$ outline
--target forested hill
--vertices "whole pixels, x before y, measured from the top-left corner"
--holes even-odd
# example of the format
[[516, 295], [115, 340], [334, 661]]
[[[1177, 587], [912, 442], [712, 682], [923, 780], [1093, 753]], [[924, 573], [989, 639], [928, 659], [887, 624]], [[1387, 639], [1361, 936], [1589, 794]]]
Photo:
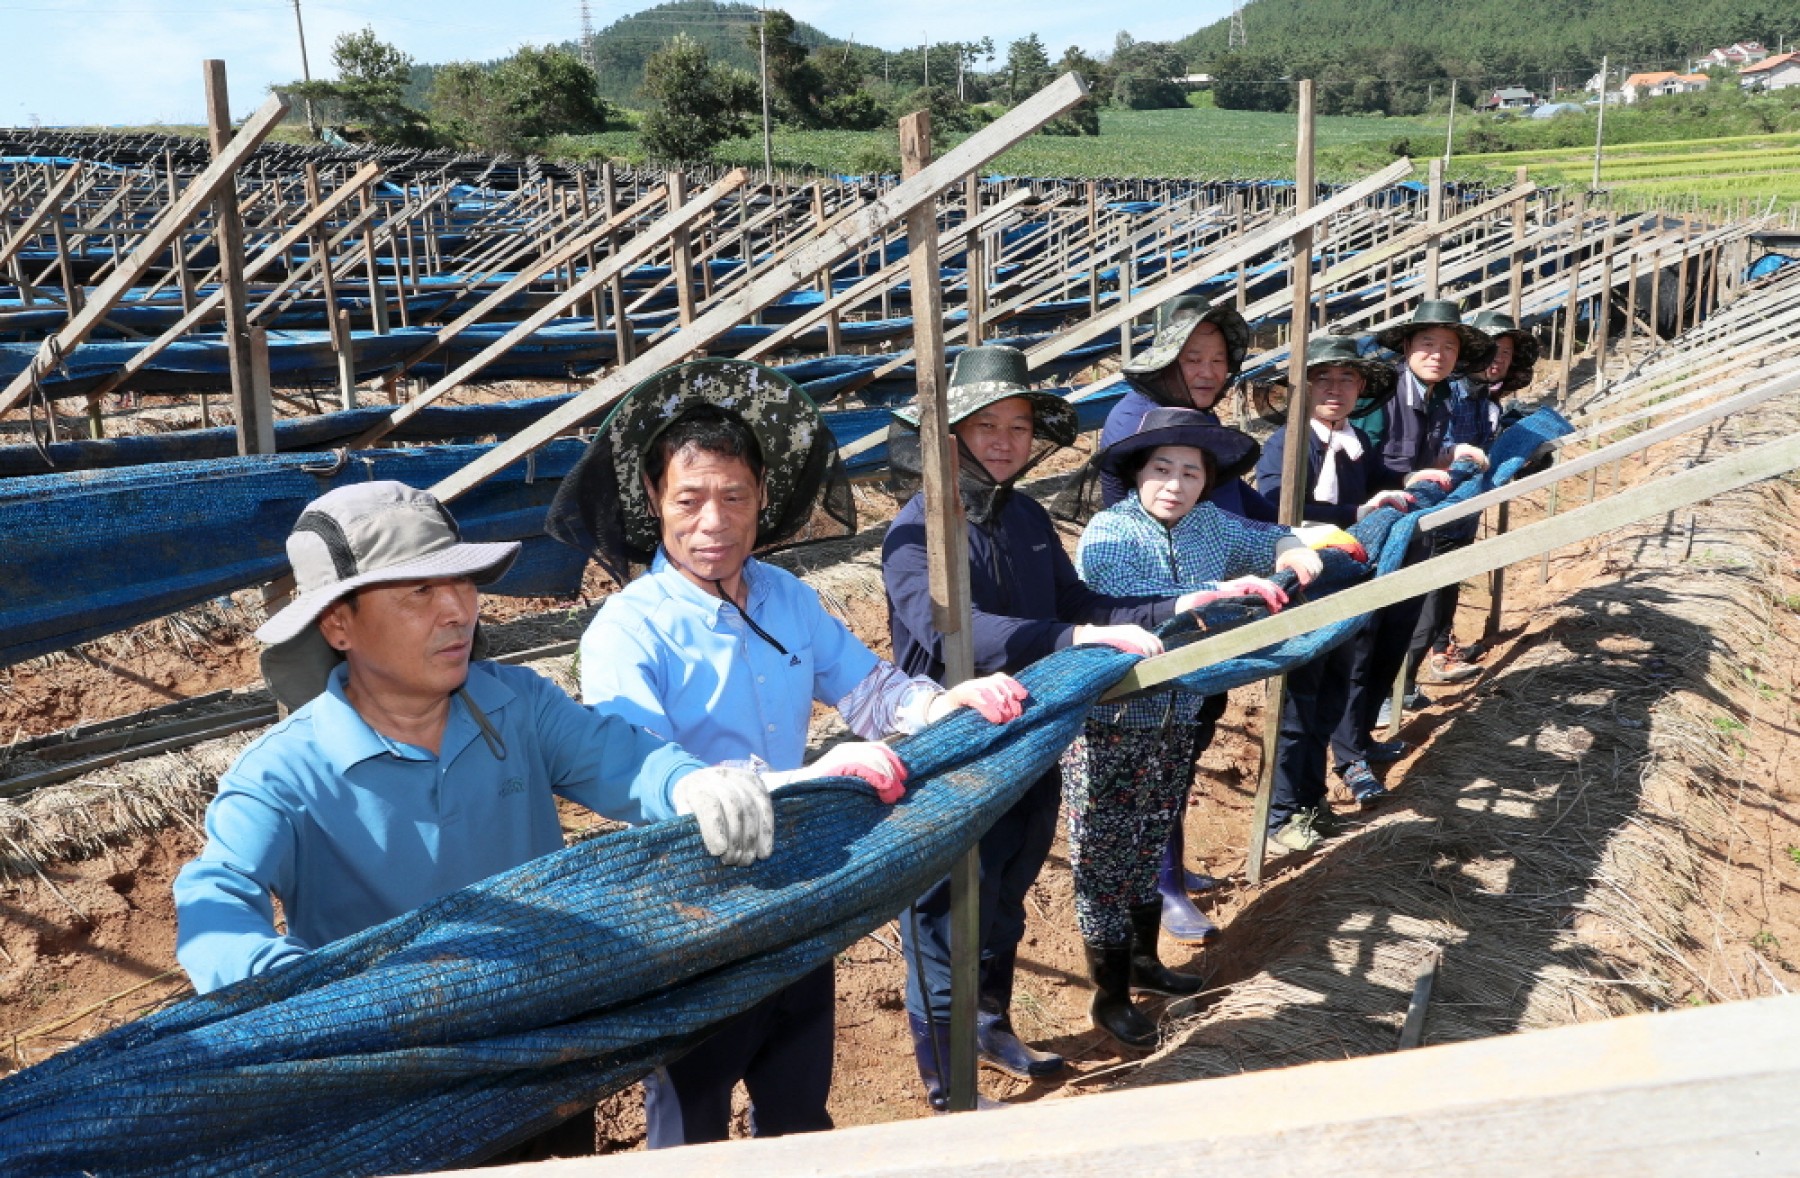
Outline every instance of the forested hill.
[[[675, 35], [683, 33], [704, 46], [712, 57], [753, 74], [757, 73], [757, 56], [746, 39], [760, 20], [759, 8], [747, 3], [719, 3], [714, 0], [673, 0], [669, 2], [623, 18], [596, 33], [595, 44], [600, 91], [605, 97], [622, 101], [633, 100], [643, 80], [645, 61]], [[795, 41], [810, 48], [841, 43], [815, 27], [796, 21]]]
[[1564, 85], [1577, 73], [1584, 82], [1607, 53], [1614, 64], [1640, 68], [1685, 68], [1688, 58], [1733, 41], [1760, 39], [1773, 50], [1780, 34], [1800, 34], [1800, 10], [1792, 0], [1250, 0], [1242, 10], [1248, 50], [1236, 56], [1227, 53], [1229, 20], [1215, 22], [1177, 43], [1194, 69], [1225, 64], [1226, 73], [1379, 79], [1437, 74], [1483, 85], [1519, 84], [1546, 90], [1554, 73]]

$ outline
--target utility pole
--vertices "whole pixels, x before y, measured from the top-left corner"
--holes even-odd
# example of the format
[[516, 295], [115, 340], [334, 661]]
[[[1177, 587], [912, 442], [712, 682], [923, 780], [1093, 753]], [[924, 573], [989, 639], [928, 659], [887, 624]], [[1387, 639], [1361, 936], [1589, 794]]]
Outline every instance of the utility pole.
[[1247, 48], [1247, 37], [1243, 22], [1241, 0], [1234, 0], [1230, 21], [1228, 36], [1228, 50], [1242, 50]]
[[1458, 80], [1453, 77], [1449, 103], [1445, 147], [1443, 157], [1445, 167], [1447, 171], [1452, 155], [1453, 134], [1458, 90]]
[[[299, 41], [303, 81], [310, 83], [311, 79], [303, 25], [300, 0], [293, 0], [293, 5]], [[303, 103], [309, 133], [314, 139], [318, 138], [319, 130], [310, 98], [306, 98]]]
[[928, 34], [922, 43], [923, 63], [923, 86], [928, 89], [930, 85], [929, 74], [929, 36]]
[[1607, 99], [1607, 76], [1609, 65], [1609, 56], [1604, 55], [1600, 77], [1601, 82], [1592, 178], [1590, 189], [1598, 194], [1600, 186], [1603, 144], [1604, 118]]
[[759, 63], [761, 82], [762, 128], [765, 176], [772, 178], [771, 117], [767, 62], [766, 27], [767, 10], [765, 4], [762, 9], [761, 20], [759, 27]]

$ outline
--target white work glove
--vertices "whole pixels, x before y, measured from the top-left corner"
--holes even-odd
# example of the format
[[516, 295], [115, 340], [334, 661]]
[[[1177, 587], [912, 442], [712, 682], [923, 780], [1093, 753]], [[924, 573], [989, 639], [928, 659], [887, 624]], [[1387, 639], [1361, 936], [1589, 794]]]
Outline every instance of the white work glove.
[[1403, 512], [1411, 511], [1416, 504], [1415, 497], [1402, 491], [1389, 490], [1381, 492], [1372, 497], [1357, 509], [1357, 519], [1359, 523], [1375, 512], [1384, 508], [1391, 508]]
[[1323, 571], [1323, 561], [1319, 554], [1309, 546], [1292, 547], [1278, 554], [1275, 563], [1275, 570], [1287, 569], [1293, 572], [1301, 585], [1307, 585]]
[[[1157, 636], [1144, 628], [1134, 625], [1078, 625], [1072, 636], [1075, 645], [1105, 645], [1124, 652], [1150, 657], [1163, 653], [1163, 644]], [[1177, 600], [1176, 612], [1185, 612], [1205, 603], [1204, 599], [1190, 604], [1190, 599], [1201, 596], [1197, 594], [1187, 594]]]
[[671, 796], [676, 814], [691, 814], [696, 818], [706, 850], [729, 866], [744, 866], [768, 857], [773, 850], [774, 817], [772, 803], [762, 779], [749, 770], [714, 766], [695, 770], [675, 783]]
[[1439, 486], [1446, 491], [1451, 490], [1452, 486], [1451, 476], [1446, 471], [1434, 469], [1427, 469], [1414, 472], [1405, 477], [1404, 486], [1409, 488], [1423, 482], [1431, 482]]
[[927, 722], [935, 722], [959, 708], [971, 707], [990, 723], [1003, 724], [1022, 715], [1023, 703], [1029, 693], [1025, 687], [1006, 674], [994, 675], [968, 680], [949, 689], [932, 699], [927, 712]]
[[1484, 471], [1488, 469], [1489, 463], [1488, 457], [1481, 448], [1467, 444], [1458, 444], [1453, 447], [1451, 458], [1452, 463], [1459, 461], [1467, 461], [1476, 465], [1479, 469]]
[[904, 764], [888, 745], [878, 742], [845, 742], [835, 746], [802, 771], [801, 780], [837, 776], [853, 776], [865, 781], [875, 789], [881, 801], [892, 804], [904, 794], [907, 772]]

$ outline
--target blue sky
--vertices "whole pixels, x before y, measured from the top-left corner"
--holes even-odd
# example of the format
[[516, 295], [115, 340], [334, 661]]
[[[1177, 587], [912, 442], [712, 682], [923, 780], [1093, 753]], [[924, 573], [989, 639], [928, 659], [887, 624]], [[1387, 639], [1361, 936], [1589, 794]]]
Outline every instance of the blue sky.
[[[0, 77], [0, 125], [118, 124], [189, 123], [203, 120], [202, 59], [226, 59], [235, 116], [254, 110], [270, 84], [299, 77], [300, 61], [292, 0], [0, 0], [9, 53]], [[1142, 40], [1176, 39], [1230, 12], [1229, 0], [1186, 0], [1178, 4], [1052, 5], [1016, 0], [924, 0], [888, 5], [826, 0], [795, 0], [785, 6], [790, 13], [835, 35], [890, 49], [930, 40], [970, 40], [990, 35], [998, 46], [1035, 31], [1055, 56], [1072, 43], [1092, 51], [1109, 48], [1121, 29]], [[367, 25], [418, 60], [435, 62], [503, 57], [519, 46], [573, 39], [579, 30], [579, 0], [527, 3], [488, 0], [300, 0], [314, 77], [330, 77], [329, 48], [336, 35]], [[654, 4], [592, 0], [596, 28]]]

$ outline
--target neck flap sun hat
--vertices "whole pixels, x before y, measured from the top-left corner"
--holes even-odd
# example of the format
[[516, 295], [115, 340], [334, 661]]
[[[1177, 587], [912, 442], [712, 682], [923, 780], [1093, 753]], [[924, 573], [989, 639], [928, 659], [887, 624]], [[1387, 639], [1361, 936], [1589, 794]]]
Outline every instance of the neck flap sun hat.
[[1193, 408], [1190, 397], [1182, 386], [1174, 362], [1193, 334], [1203, 323], [1218, 328], [1226, 343], [1228, 363], [1225, 389], [1236, 380], [1247, 355], [1252, 333], [1243, 317], [1230, 304], [1215, 304], [1201, 295], [1182, 295], [1167, 301], [1157, 308], [1154, 338], [1150, 346], [1120, 370], [1130, 384], [1159, 404], [1179, 408]]
[[1212, 423], [1200, 410], [1159, 407], [1145, 414], [1132, 434], [1120, 439], [1100, 452], [1097, 459], [1100, 468], [1129, 482], [1122, 468], [1131, 456], [1163, 446], [1184, 446], [1198, 448], [1209, 456], [1214, 467], [1213, 482], [1223, 483], [1240, 477], [1253, 467], [1260, 454], [1260, 444], [1243, 431]]
[[547, 534], [586, 553], [620, 586], [627, 584], [637, 569], [651, 563], [661, 542], [661, 526], [644, 481], [646, 457], [665, 430], [692, 411], [711, 406], [741, 420], [756, 441], [763, 469], [766, 500], [758, 519], [755, 552], [853, 534], [855, 530], [854, 500], [832, 435], [815, 403], [795, 381], [764, 365], [733, 359], [704, 359], [663, 369], [630, 390], [603, 421], [582, 457], [562, 482], [546, 517]]
[[1408, 321], [1387, 328], [1377, 333], [1375, 338], [1381, 346], [1404, 357], [1408, 340], [1419, 331], [1434, 327], [1454, 329], [1461, 341], [1456, 367], [1456, 371], [1469, 371], [1482, 367], [1491, 350], [1488, 334], [1462, 322], [1460, 306], [1455, 300], [1423, 300]]
[[[260, 664], [271, 691], [282, 704], [294, 710], [324, 691], [329, 673], [345, 656], [327, 643], [316, 622], [332, 604], [363, 588], [413, 580], [468, 577], [480, 588], [498, 581], [512, 564], [520, 549], [519, 542], [467, 543], [449, 512], [432, 494], [390, 480], [335, 488], [303, 509], [285, 543], [296, 584], [296, 596], [255, 632], [265, 645]], [[472, 658], [481, 657], [483, 643], [478, 629]]]
[[1514, 345], [1513, 359], [1505, 377], [1490, 389], [1491, 393], [1511, 392], [1529, 386], [1532, 380], [1534, 368], [1540, 357], [1539, 341], [1528, 331], [1519, 327], [1511, 316], [1499, 311], [1485, 311], [1477, 315], [1471, 323], [1472, 328], [1481, 332], [1488, 338], [1490, 358], [1494, 346], [1500, 338], [1510, 338]]
[[1365, 386], [1349, 416], [1353, 418], [1364, 416], [1386, 403], [1393, 395], [1397, 382], [1397, 374], [1391, 364], [1360, 353], [1355, 337], [1340, 335], [1325, 335], [1308, 341], [1306, 349], [1306, 368], [1310, 382], [1315, 369], [1337, 366], [1349, 367], [1364, 377]]
[[[1058, 394], [1030, 388], [1026, 356], [1018, 349], [1003, 345], [986, 345], [966, 349], [957, 356], [946, 389], [947, 424], [953, 427], [990, 405], [1013, 398], [1023, 398], [1032, 405], [1034, 452], [1021, 469], [1002, 483], [993, 479], [984, 466], [958, 441], [960, 484], [968, 517], [980, 525], [997, 515], [1018, 480], [1056, 449], [1074, 444], [1080, 430], [1077, 410]], [[910, 499], [922, 484], [922, 462], [917, 405], [895, 410], [889, 433], [889, 489], [899, 498]]]

